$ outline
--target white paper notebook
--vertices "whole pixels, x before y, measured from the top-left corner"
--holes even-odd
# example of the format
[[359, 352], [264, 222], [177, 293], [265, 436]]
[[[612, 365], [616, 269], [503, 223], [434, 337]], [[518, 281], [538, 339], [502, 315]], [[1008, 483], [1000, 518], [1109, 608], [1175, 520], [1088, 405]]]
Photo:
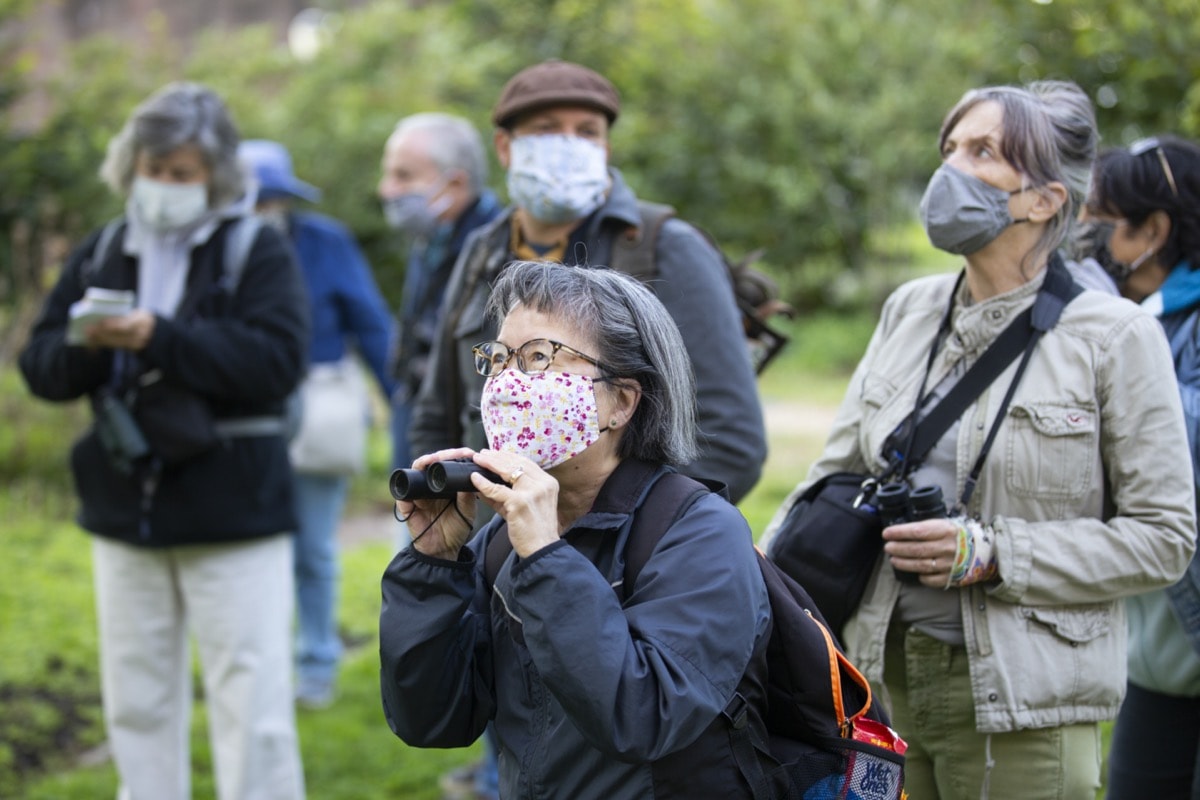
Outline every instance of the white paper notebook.
[[88, 327], [103, 319], [128, 314], [134, 309], [135, 292], [126, 290], [116, 290], [93, 287], [88, 287], [83, 298], [72, 305], [69, 311], [69, 322], [66, 339], [68, 344], [79, 345], [86, 343], [84, 333]]

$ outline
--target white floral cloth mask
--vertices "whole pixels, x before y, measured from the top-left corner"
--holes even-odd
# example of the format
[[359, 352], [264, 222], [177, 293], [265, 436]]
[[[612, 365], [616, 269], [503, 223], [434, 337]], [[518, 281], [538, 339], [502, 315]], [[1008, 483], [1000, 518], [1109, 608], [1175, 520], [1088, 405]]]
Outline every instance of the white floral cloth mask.
[[553, 224], [584, 218], [603, 203], [610, 183], [605, 149], [594, 142], [575, 136], [560, 134], [536, 134], [516, 137], [512, 141], [510, 150], [511, 160], [507, 176], [507, 189], [513, 202], [538, 220]]
[[600, 433], [594, 385], [591, 377], [560, 372], [541, 372], [530, 375], [515, 369], [506, 369], [488, 380], [483, 389], [481, 401], [482, 422], [492, 449], [525, 456], [544, 469], [552, 468], [579, 454], [598, 439]]

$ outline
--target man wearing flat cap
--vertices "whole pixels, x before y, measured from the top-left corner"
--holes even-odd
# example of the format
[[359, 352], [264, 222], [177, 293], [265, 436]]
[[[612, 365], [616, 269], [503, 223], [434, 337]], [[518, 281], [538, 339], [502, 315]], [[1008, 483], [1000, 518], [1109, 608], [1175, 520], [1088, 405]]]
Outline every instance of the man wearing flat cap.
[[[479, 416], [479, 399], [484, 379], [476, 374], [471, 347], [496, 336], [483, 312], [487, 294], [497, 274], [514, 259], [613, 267], [647, 280], [680, 328], [695, 371], [702, 453], [684, 472], [725, 482], [735, 503], [757, 482], [766, 453], [764, 427], [755, 380], [739, 314], [722, 257], [699, 231], [675, 217], [650, 221], [648, 204], [641, 204], [616, 169], [609, 166], [609, 130], [620, 114], [620, 100], [615, 86], [595, 71], [574, 63], [554, 59], [523, 69], [506, 84], [493, 111], [494, 143], [499, 162], [506, 171], [511, 207], [497, 219], [476, 231], [467, 242], [450, 279], [427, 378], [418, 397], [410, 432], [414, 454], [462, 445], [479, 449], [487, 446]], [[639, 265], [630, 244], [660, 224], [649, 264]]]

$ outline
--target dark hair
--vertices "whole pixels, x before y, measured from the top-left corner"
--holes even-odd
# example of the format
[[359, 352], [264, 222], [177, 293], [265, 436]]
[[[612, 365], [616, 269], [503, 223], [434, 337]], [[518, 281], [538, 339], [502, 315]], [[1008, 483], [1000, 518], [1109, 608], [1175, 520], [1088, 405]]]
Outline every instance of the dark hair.
[[610, 269], [568, 266], [546, 262], [514, 262], [505, 268], [494, 285], [486, 307], [488, 315], [499, 323], [518, 305], [561, 319], [592, 341], [597, 349], [593, 354], [609, 373], [605, 377], [634, 379], [641, 388], [641, 398], [620, 442], [619, 456], [680, 466], [691, 462], [698, 454], [694, 378], [690, 360], [677, 326], [658, 298], [638, 280]]
[[1163, 211], [1170, 217], [1171, 227], [1168, 239], [1158, 253], [1159, 263], [1169, 269], [1186, 259], [1192, 269], [1200, 268], [1200, 145], [1174, 136], [1161, 136], [1138, 143], [1135, 147], [1105, 150], [1098, 156], [1095, 166], [1092, 191], [1087, 204], [1089, 212], [1124, 219], [1134, 226], [1141, 226], [1155, 211]]

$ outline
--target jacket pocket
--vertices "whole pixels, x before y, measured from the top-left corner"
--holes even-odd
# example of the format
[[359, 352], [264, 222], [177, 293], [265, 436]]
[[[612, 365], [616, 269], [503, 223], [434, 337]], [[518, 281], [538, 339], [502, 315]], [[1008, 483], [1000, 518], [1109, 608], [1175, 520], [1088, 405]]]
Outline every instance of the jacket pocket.
[[877, 373], [872, 373], [865, 378], [860, 395], [862, 410], [858, 439], [859, 450], [869, 470], [877, 473], [880, 468], [879, 459], [883, 456], [885, 443], [890, 435], [903, 421], [911, 410], [911, 400], [906, 407], [898, 404], [898, 388], [896, 383]]
[[1091, 488], [1098, 449], [1098, 426], [1096, 410], [1084, 406], [1050, 402], [1014, 402], [1009, 414], [1010, 431], [1007, 445], [1006, 478], [1009, 489], [1016, 495], [1047, 500], [1068, 500], [1082, 497]]
[[1126, 641], [1123, 615], [1118, 614], [1114, 602], [1081, 605], [1048, 607], [1021, 606], [1015, 609], [1024, 623], [1021, 629], [1011, 631], [1020, 643], [1018, 648], [1010, 648], [1006, 659], [1015, 690], [1014, 699], [1018, 706], [1046, 719], [1055, 718], [1082, 708], [1115, 708], [1125, 684]]
[[1111, 603], [1100, 605], [1068, 608], [1040, 607], [1024, 607], [1021, 612], [1028, 621], [1031, 632], [1041, 631], [1050, 633], [1074, 646], [1092, 641], [1109, 633], [1112, 627], [1112, 616]]

